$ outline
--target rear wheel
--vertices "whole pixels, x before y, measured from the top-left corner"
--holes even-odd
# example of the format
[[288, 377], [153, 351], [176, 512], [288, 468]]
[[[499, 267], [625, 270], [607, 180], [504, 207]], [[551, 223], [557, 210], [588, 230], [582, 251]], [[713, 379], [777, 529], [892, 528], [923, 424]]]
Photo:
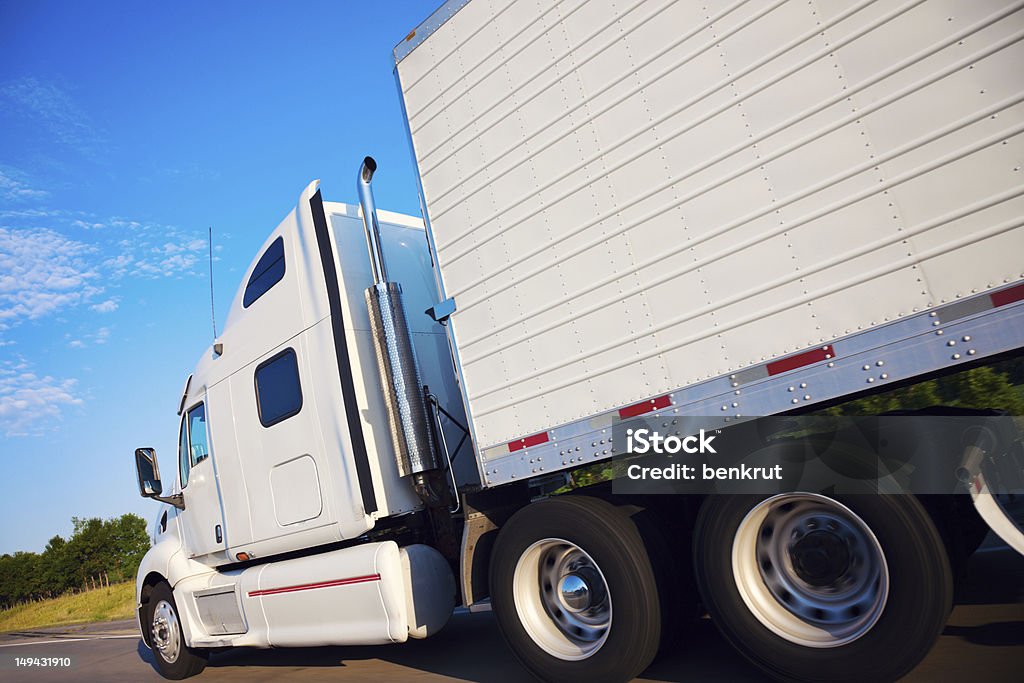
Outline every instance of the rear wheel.
[[500, 627], [513, 652], [530, 671], [543, 680], [565, 682], [629, 681], [652, 661], [659, 645], [661, 614], [654, 574], [641, 536], [628, 516], [605, 501], [586, 497], [566, 497], [547, 500], [524, 507], [502, 527], [492, 553], [490, 569], [492, 605]]
[[755, 496], [713, 496], [706, 500], [697, 523], [695, 557], [699, 588], [713, 620], [729, 641], [759, 667], [779, 679], [827, 681], [893, 680], [908, 672], [926, 655], [941, 631], [951, 606], [952, 592], [950, 569], [941, 540], [926, 512], [913, 496], [863, 494], [831, 497], [810, 493], [788, 493], [766, 498]]
[[166, 678], [174, 680], [181, 680], [202, 672], [206, 665], [208, 653], [200, 649], [191, 648], [186, 645], [176, 605], [171, 588], [167, 583], [163, 582], [155, 586], [150, 596], [148, 615], [149, 640], [159, 672]]

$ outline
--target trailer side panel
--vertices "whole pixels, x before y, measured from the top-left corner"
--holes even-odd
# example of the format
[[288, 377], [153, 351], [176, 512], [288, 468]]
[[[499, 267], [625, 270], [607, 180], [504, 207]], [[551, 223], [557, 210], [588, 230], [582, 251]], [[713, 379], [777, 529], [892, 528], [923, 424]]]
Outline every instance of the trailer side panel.
[[444, 291], [457, 303], [451, 324], [476, 437], [482, 450], [829, 342], [1024, 278], [1024, 197], [1020, 160], [1024, 154], [1024, 86], [1017, 69], [1024, 60], [1024, 14], [1019, 5], [960, 1], [889, 3], [741, 3], [703, 7], [691, 3], [571, 1], [561, 3], [475, 0], [434, 21], [410, 49], [396, 49], [398, 74]]

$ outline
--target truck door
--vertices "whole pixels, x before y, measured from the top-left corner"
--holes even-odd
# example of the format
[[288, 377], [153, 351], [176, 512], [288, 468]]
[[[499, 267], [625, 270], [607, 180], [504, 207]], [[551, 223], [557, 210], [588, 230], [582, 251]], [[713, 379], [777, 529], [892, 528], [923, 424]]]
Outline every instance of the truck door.
[[[259, 558], [355, 537], [372, 527], [377, 506], [370, 464], [348, 348], [355, 340], [351, 314], [344, 309], [338, 274], [340, 270], [317, 181], [305, 188], [295, 209], [273, 230], [245, 273], [220, 336], [220, 351], [203, 358], [195, 376], [205, 378], [205, 410], [213, 428], [211, 461], [194, 464], [183, 489], [189, 507], [193, 497], [200, 512], [186, 522], [193, 555], [222, 550], [233, 558], [241, 552]], [[216, 539], [214, 525], [223, 523], [223, 542]], [[207, 479], [193, 488], [203, 467]]]
[[214, 460], [211, 454], [206, 405], [205, 399], [193, 405], [183, 413], [179, 439], [179, 473], [185, 508], [180, 514], [183, 527], [185, 546], [190, 557], [196, 557], [223, 550], [225, 546], [225, 528]]

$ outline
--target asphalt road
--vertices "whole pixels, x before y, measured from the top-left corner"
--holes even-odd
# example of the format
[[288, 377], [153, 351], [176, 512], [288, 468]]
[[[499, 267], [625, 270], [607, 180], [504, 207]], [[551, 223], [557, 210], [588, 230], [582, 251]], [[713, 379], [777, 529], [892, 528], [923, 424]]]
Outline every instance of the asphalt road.
[[[458, 611], [444, 631], [431, 639], [389, 646], [227, 651], [213, 655], [206, 670], [195, 681], [413, 681], [427, 683], [458, 680], [485, 683], [513, 683], [532, 680], [504, 645], [492, 614]], [[904, 680], [910, 682], [967, 681], [971, 683], [1024, 681], [1024, 558], [1005, 548], [988, 548], [974, 556], [966, 598], [954, 610], [940, 640], [928, 657]], [[163, 681], [154, 669], [152, 655], [137, 636], [133, 622], [103, 624], [0, 635], [0, 680], [7, 682]], [[726, 644], [708, 620], [703, 621], [684, 639], [677, 651], [657, 660], [638, 681], [666, 682], [762, 681], [764, 677]], [[69, 657], [72, 663], [67, 668], [29, 668], [16, 666], [14, 658]]]

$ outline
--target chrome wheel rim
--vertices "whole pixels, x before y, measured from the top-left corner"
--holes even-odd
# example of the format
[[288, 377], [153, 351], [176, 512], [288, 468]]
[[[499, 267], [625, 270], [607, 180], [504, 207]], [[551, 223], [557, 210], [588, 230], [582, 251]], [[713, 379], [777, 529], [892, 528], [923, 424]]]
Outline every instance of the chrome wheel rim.
[[563, 539], [547, 538], [530, 545], [520, 556], [513, 574], [513, 598], [519, 619], [530, 638], [547, 653], [562, 660], [577, 661], [590, 657], [602, 647], [609, 634], [612, 616], [612, 602], [604, 575], [589, 554], [576, 545]]
[[151, 628], [151, 640], [159, 654], [166, 662], [171, 663], [177, 661], [181, 648], [181, 635], [180, 626], [173, 606], [167, 600], [161, 600], [157, 604], [153, 612]]
[[808, 647], [825, 648], [842, 646], [861, 637], [873, 627], [883, 612], [889, 591], [889, 574], [884, 553], [874, 533], [858, 515], [837, 501], [817, 494], [791, 493], [778, 495], [762, 501], [745, 516], [735, 535], [732, 550], [733, 575], [741, 597], [754, 616], [769, 630], [791, 642]]

